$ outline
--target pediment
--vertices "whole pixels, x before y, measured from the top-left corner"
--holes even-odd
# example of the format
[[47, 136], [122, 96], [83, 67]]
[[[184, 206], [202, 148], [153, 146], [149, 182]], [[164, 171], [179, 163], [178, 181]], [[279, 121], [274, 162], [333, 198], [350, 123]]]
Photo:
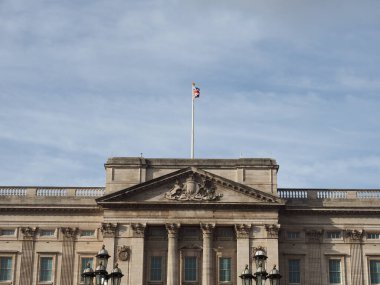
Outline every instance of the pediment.
[[97, 203], [103, 206], [121, 204], [178, 204], [182, 205], [187, 204], [233, 204], [282, 204], [280, 198], [270, 194], [230, 180], [194, 167], [189, 167], [151, 180], [110, 194], [97, 199]]

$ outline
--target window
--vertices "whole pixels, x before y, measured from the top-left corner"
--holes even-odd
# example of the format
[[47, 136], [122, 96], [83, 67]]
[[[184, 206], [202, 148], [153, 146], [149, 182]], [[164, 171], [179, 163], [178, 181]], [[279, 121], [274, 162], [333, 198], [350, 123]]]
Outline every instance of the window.
[[163, 257], [161, 256], [151, 256], [150, 261], [150, 281], [162, 281], [162, 265]]
[[94, 268], [93, 265], [94, 265], [93, 261], [93, 257], [81, 257], [81, 266], [79, 274], [80, 278], [80, 282], [83, 283], [84, 281], [83, 277], [81, 275], [86, 268], [87, 268], [87, 264], [90, 263], [90, 267], [93, 268]]
[[380, 284], [380, 260], [370, 260], [370, 274], [371, 284]]
[[13, 236], [15, 234], [15, 230], [13, 229], [2, 229], [0, 232], [1, 235], [4, 236]]
[[216, 231], [216, 235], [215, 235], [218, 240], [232, 240], [234, 237], [234, 229], [231, 227], [217, 227], [215, 233]]
[[330, 259], [329, 262], [329, 283], [336, 284], [340, 284], [341, 282], [341, 260], [339, 259]]
[[50, 237], [54, 236], [55, 232], [55, 230], [40, 230], [39, 233], [40, 236], [43, 237]]
[[341, 232], [339, 231], [328, 231], [327, 234], [327, 238], [332, 239], [340, 239], [341, 237]]
[[193, 282], [197, 281], [197, 257], [193, 256], [186, 256], [184, 260], [184, 281], [189, 282]]
[[40, 258], [40, 262], [39, 281], [41, 282], [52, 281], [53, 262], [53, 257], [42, 257]]
[[81, 230], [80, 235], [82, 237], [93, 237], [95, 233], [94, 230]]
[[378, 233], [367, 233], [367, 239], [380, 239], [380, 234]]
[[11, 281], [12, 279], [12, 257], [8, 256], [1, 256], [0, 259], [0, 282], [3, 281]]
[[298, 259], [289, 259], [288, 262], [288, 282], [291, 283], [299, 284], [300, 282], [300, 260]]
[[287, 232], [287, 238], [290, 239], [299, 239], [300, 237], [300, 232], [296, 232], [290, 231], [291, 232]]
[[219, 258], [219, 281], [222, 282], [230, 282], [232, 281], [231, 272], [231, 258]]

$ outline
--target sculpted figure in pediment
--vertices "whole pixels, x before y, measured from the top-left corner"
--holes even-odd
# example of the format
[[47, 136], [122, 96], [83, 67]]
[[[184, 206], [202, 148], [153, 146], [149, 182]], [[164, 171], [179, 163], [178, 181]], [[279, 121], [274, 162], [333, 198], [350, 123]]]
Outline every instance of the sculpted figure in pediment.
[[182, 200], [186, 201], [193, 200], [200, 200], [211, 201], [220, 199], [224, 195], [220, 194], [216, 194], [216, 188], [213, 183], [210, 179], [201, 179], [197, 182], [194, 175], [190, 175], [186, 180], [183, 185], [179, 180], [176, 180], [173, 186], [169, 191], [165, 193], [165, 198], [171, 200]]

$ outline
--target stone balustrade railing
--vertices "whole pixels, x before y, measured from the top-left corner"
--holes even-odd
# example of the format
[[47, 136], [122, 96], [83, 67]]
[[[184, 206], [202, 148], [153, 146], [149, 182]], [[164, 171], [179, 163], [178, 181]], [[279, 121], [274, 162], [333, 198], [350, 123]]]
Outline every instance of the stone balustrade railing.
[[285, 199], [380, 199], [380, 189], [370, 189], [372, 190], [364, 189], [307, 189], [303, 189], [279, 188], [278, 193], [279, 197]]
[[35, 196], [42, 197], [84, 197], [82, 198], [91, 197], [99, 197], [104, 195], [105, 187], [75, 187], [77, 188], [69, 187], [0, 187], [0, 196], [24, 196], [31, 197]]

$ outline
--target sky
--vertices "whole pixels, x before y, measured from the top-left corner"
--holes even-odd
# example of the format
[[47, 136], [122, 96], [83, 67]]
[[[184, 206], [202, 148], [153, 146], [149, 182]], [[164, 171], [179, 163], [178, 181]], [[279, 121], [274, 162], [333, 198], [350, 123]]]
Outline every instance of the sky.
[[231, 1], [221, 0], [153, 0], [101, 0], [58, 1], [0, 0], [0, 186], [105, 186], [104, 164], [109, 157], [184, 158], [190, 158], [191, 142], [191, 83], [195, 81], [202, 93], [195, 103], [195, 158], [274, 158], [280, 166], [278, 177], [278, 187], [333, 188], [380, 188], [380, 1], [302, 0]]

